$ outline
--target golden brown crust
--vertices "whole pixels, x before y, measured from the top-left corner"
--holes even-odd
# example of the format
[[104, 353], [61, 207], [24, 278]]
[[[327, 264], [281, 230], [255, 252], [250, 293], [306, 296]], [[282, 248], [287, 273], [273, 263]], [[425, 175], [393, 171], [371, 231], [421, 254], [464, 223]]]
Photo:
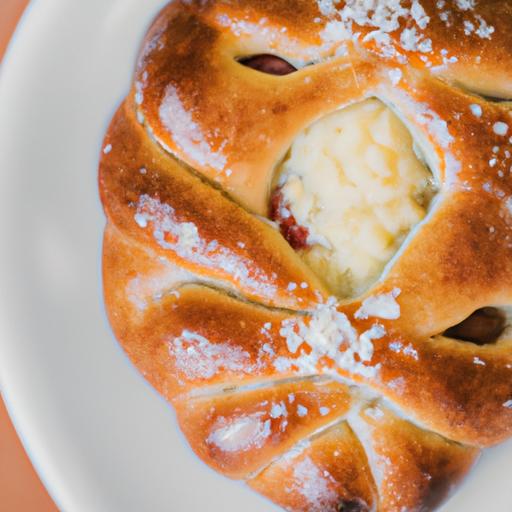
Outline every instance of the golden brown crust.
[[[289, 352], [285, 340], [280, 334], [281, 325], [293, 316], [237, 301], [221, 292], [200, 286], [171, 284], [168, 290], [162, 289], [166, 273], [172, 271], [120, 237], [119, 233], [110, 227], [106, 234], [104, 267], [107, 308], [112, 309], [111, 322], [117, 335], [143, 372], [150, 380], [155, 375], [165, 375], [165, 393], [169, 399], [190, 389], [221, 384], [229, 386], [273, 378], [286, 378], [295, 375], [293, 368], [280, 371], [273, 364], [278, 357], [289, 358], [292, 362], [297, 356]], [[512, 370], [512, 356], [507, 342], [479, 347], [472, 344], [440, 337], [427, 341], [403, 337], [393, 323], [389, 322], [387, 336], [376, 346], [373, 363], [381, 367], [377, 378], [365, 379], [355, 372], [338, 369], [339, 374], [356, 382], [365, 383], [392, 401], [421, 423], [454, 440], [480, 446], [494, 444], [510, 436], [510, 408], [502, 406], [510, 399], [510, 374]], [[230, 349], [247, 354], [243, 361], [246, 369], [237, 367], [231, 372], [226, 368], [205, 378], [199, 378], [192, 372], [189, 377], [177, 363], [176, 356], [165, 343], [180, 337], [184, 330], [197, 333], [214, 345], [225, 346], [228, 339]], [[157, 282], [153, 294], [178, 288], [179, 294], [166, 295], [146, 305], [140, 312], [135, 304], [143, 300], [144, 284], [139, 282], [142, 296], [132, 297], [137, 292], [128, 285], [140, 275]], [[371, 322], [353, 320], [362, 333]], [[268, 352], [261, 352], [266, 344]], [[122, 272], [121, 279], [115, 276]]]
[[351, 397], [347, 386], [330, 382], [317, 382], [308, 379], [291, 382], [276, 383], [270, 388], [266, 387], [259, 389], [228, 393], [221, 395], [181, 400], [176, 406], [180, 426], [199, 457], [210, 466], [228, 476], [240, 479], [245, 478], [267, 466], [274, 460], [283, 455], [304, 439], [347, 413], [351, 405]]
[[[110, 321], [116, 335], [131, 358], [146, 377], [169, 400], [198, 388], [217, 385], [229, 386], [250, 383], [275, 377], [275, 371], [270, 354], [262, 350], [262, 346], [278, 336], [279, 325], [288, 316], [282, 313], [235, 300], [225, 294], [204, 286], [184, 285], [172, 282], [167, 289], [160, 287], [170, 273], [171, 277], [176, 270], [160, 262], [135, 245], [128, 243], [113, 227], [107, 227], [104, 243], [104, 270], [105, 298]], [[172, 342], [179, 340], [184, 331], [193, 332], [209, 341], [209, 347], [213, 347], [213, 362], [203, 371], [200, 358], [198, 369], [189, 368], [190, 362], [185, 353], [189, 345], [184, 340], [182, 345]], [[223, 364], [223, 353], [233, 354], [233, 365]], [[284, 352], [283, 343], [280, 348], [271, 342], [271, 350]], [[292, 371], [282, 373], [281, 378], [293, 376]], [[145, 288], [151, 288], [150, 296], [144, 297]], [[267, 322], [272, 325], [262, 334], [262, 329]], [[146, 278], [154, 283], [146, 284], [140, 280]]]
[[463, 446], [446, 440], [440, 436], [420, 429], [409, 422], [401, 419], [384, 407], [377, 406], [363, 411], [356, 422], [350, 424], [361, 437], [365, 439], [364, 445], [372, 460], [372, 468], [377, 481], [380, 499], [381, 510], [433, 510], [443, 502], [478, 459], [479, 453], [477, 449]]
[[[187, 10], [164, 18], [166, 22], [165, 32], [159, 37], [163, 44], [153, 51], [143, 51], [134, 83], [145, 90], [139, 109], [157, 139], [179, 157], [210, 179], [219, 183], [245, 206], [262, 216], [267, 213], [267, 202], [274, 166], [285, 154], [297, 132], [322, 115], [332, 111], [341, 105], [362, 98], [367, 86], [364, 82], [372, 65], [362, 61], [358, 64], [358, 85], [351, 65], [341, 66], [337, 62], [322, 64], [308, 72], [304, 70], [285, 77], [277, 77], [257, 72], [238, 63], [236, 58], [263, 52], [267, 47], [228, 32], [217, 24], [210, 26], [209, 19], [217, 20], [226, 5], [212, 3], [215, 13], [200, 13]], [[195, 137], [204, 139], [209, 148], [189, 142]], [[301, 55], [300, 48], [309, 49], [307, 42], [298, 40], [297, 58]], [[174, 138], [169, 132], [169, 123], [175, 130]], [[356, 85], [360, 88], [360, 94], [353, 96]], [[289, 20], [285, 26], [290, 31], [292, 26]], [[153, 31], [160, 34], [161, 26]], [[240, 123], [240, 114], [246, 121]]]
[[321, 433], [310, 442], [285, 458], [277, 461], [249, 482], [250, 486], [287, 510], [299, 512], [335, 512], [346, 510], [357, 512], [367, 512], [378, 508], [378, 495], [365, 452], [358, 439], [344, 421]]
[[[346, 10], [355, 3], [305, 0], [175, 1], [162, 11], [145, 39], [131, 92], [115, 116], [106, 138], [100, 166], [100, 189], [107, 219], [103, 259], [105, 301], [114, 332], [132, 360], [156, 389], [176, 406], [181, 427], [199, 456], [213, 468], [235, 478], [250, 478], [250, 486], [291, 511], [338, 510], [339, 505], [383, 512], [433, 510], [477, 459], [478, 448], [496, 444], [512, 434], [512, 350], [508, 330], [498, 343], [479, 345], [441, 336], [481, 307], [511, 305], [512, 243], [512, 118], [509, 104], [490, 101], [473, 93], [512, 99], [512, 6], [506, 1], [404, 1], [405, 12], [386, 11], [388, 17]], [[317, 278], [266, 220], [274, 169], [300, 131], [325, 114], [375, 95], [398, 112], [428, 156], [442, 189], [427, 219], [413, 232], [383, 277], [365, 296], [333, 305]], [[299, 69], [279, 78], [243, 66], [237, 59], [263, 53], [279, 55]], [[368, 301], [384, 295], [399, 309], [395, 315], [362, 314]], [[365, 336], [374, 336], [370, 355], [364, 351]], [[390, 464], [376, 469], [373, 458], [389, 459]], [[379, 404], [380, 417], [365, 409], [374, 402]], [[325, 375], [321, 387], [308, 377]], [[358, 348], [347, 364], [346, 348]], [[310, 476], [296, 473], [296, 466], [311, 470]], [[335, 324], [339, 338], [329, 337], [330, 326]], [[255, 444], [245, 444], [244, 433], [256, 438]], [[354, 390], [363, 384], [367, 392], [363, 397]], [[402, 418], [378, 401], [385, 399]], [[299, 415], [298, 405], [314, 413]], [[397, 23], [386, 30], [386, 19]], [[334, 452], [344, 454], [341, 465]]]
[[[108, 154], [103, 154], [100, 165], [100, 189], [102, 201], [109, 220], [129, 237], [153, 250], [159, 256], [199, 274], [231, 283], [249, 298], [275, 306], [293, 309], [305, 309], [318, 300], [317, 292], [324, 293], [320, 283], [277, 232], [262, 221], [255, 218], [224, 196], [222, 192], [207, 185], [155, 145], [135, 119], [130, 102], [123, 105], [113, 119], [105, 144], [113, 147]], [[192, 223], [198, 227], [202, 242], [207, 246], [214, 241], [228, 256], [214, 260], [220, 251], [204, 249], [194, 258], [187, 258], [187, 248], [170, 250], [161, 246], [153, 236], [154, 224], [142, 230], [135, 220], [139, 199], [145, 196], [158, 199], [158, 203], [174, 209], [176, 224]], [[287, 288], [290, 282], [307, 283], [307, 288], [299, 287], [291, 293]]]
[[[288, 510], [309, 512], [316, 511], [337, 512], [341, 503], [353, 503], [354, 510], [363, 511], [378, 509], [383, 511], [408, 510], [414, 511], [433, 510], [451, 494], [453, 487], [467, 472], [478, 458], [478, 450], [459, 445], [434, 434], [426, 432], [401, 419], [383, 407], [370, 407], [349, 420], [321, 433], [301, 451], [273, 464], [250, 482], [251, 486]], [[307, 488], [302, 480], [297, 481], [297, 470], [307, 469], [312, 475], [317, 471], [325, 478], [315, 487]]]

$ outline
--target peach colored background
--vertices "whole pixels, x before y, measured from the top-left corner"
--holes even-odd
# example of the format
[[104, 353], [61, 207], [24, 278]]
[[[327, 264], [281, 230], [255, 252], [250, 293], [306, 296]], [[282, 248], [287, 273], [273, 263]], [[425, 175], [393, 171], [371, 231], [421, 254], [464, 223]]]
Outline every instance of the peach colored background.
[[[0, 510], [7, 512], [57, 512], [56, 508], [40, 481], [23, 449], [9, 418], [2, 400], [0, 398]], [[29, 0], [0, 0], [0, 61], [4, 53], [5, 48], [20, 16]]]

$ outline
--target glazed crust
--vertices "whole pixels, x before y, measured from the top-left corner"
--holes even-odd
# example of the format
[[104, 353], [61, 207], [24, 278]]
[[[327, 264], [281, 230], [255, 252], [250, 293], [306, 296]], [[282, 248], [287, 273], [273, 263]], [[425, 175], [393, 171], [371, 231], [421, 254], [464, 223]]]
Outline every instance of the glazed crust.
[[[178, 420], [193, 449], [204, 462], [228, 477], [247, 480], [251, 487], [290, 511], [377, 510], [383, 512], [433, 510], [470, 469], [482, 448], [502, 442], [512, 434], [512, 340], [506, 335], [496, 343], [480, 346], [441, 335], [481, 307], [511, 305], [512, 148], [510, 104], [488, 100], [476, 94], [512, 99], [512, 6], [506, 1], [452, 2], [421, 1], [414, 44], [404, 41], [404, 32], [412, 23], [405, 14], [385, 39], [370, 37], [376, 22], [353, 22], [351, 42], [326, 36], [327, 27], [340, 27], [346, 5], [306, 0], [248, 1], [192, 1], [172, 2], [160, 13], [145, 39], [130, 93], [115, 115], [105, 139], [100, 166], [100, 192], [108, 222], [104, 242], [103, 271], [106, 307], [117, 338], [141, 373], [176, 408]], [[327, 356], [305, 368], [300, 357], [316, 349], [315, 340], [306, 336], [294, 351], [285, 332], [288, 325], [316, 326], [318, 305], [328, 303], [328, 291], [267, 219], [274, 170], [298, 134], [320, 117], [368, 97], [378, 97], [397, 112], [426, 154], [440, 184], [440, 192], [426, 220], [413, 232], [379, 281], [362, 297], [336, 303], [335, 309], [360, 336], [378, 324], [384, 331], [365, 366], [343, 366]], [[273, 76], [241, 65], [238, 59], [269, 52], [290, 61], [298, 70], [285, 76]], [[395, 291], [400, 314], [392, 319], [358, 315], [366, 300]], [[424, 41], [430, 41], [431, 51], [418, 51]]]
[[[313, 494], [316, 501], [313, 511], [338, 512], [344, 503], [348, 510], [362, 511], [373, 510], [434, 510], [450, 493], [451, 489], [472, 466], [478, 453], [477, 449], [459, 445], [434, 434], [422, 430], [385, 409], [366, 409], [371, 411], [371, 416], [362, 411], [347, 422], [336, 425], [312, 440], [311, 444], [289, 458], [281, 459], [271, 465], [248, 484], [288, 510], [308, 512], [312, 510], [310, 502], [304, 501], [301, 469], [316, 467], [322, 477], [315, 487], [306, 490]], [[275, 482], [286, 482], [284, 486]]]

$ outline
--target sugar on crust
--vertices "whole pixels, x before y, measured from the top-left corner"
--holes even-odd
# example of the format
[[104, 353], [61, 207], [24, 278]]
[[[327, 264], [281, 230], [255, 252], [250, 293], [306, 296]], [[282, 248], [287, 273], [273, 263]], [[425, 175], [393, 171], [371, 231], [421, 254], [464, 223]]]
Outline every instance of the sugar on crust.
[[[512, 332], [509, 328], [512, 262], [512, 116], [508, 99], [512, 99], [512, 5], [508, 1], [474, 0], [352, 1], [312, 0], [175, 0], [161, 11], [144, 39], [131, 91], [113, 118], [101, 154], [99, 185], [107, 221], [103, 257], [105, 303], [115, 335], [144, 377], [175, 407], [181, 427], [197, 455], [217, 472], [242, 481], [286, 510], [299, 512], [406, 511], [435, 510], [473, 466], [482, 449], [508, 439], [512, 433]], [[277, 170], [301, 132], [333, 113], [375, 99], [393, 110], [418, 146], [437, 182], [437, 194], [379, 277], [361, 294], [336, 296], [314, 264], [293, 248], [269, 217]]]

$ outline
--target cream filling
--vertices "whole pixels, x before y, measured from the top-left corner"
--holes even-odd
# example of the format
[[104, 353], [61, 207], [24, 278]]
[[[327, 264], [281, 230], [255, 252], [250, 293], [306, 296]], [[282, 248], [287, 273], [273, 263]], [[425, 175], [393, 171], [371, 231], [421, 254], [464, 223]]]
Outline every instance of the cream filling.
[[413, 140], [408, 130], [394, 113], [377, 99], [370, 99], [331, 114], [307, 129], [296, 138], [286, 158], [278, 170], [276, 186], [281, 188], [286, 207], [299, 223], [310, 231], [308, 241], [311, 247], [302, 252], [303, 257], [335, 295], [343, 297], [359, 295], [369, 288], [379, 277], [388, 261], [393, 257], [410, 230], [424, 218], [435, 190], [433, 175], [416, 154]]

